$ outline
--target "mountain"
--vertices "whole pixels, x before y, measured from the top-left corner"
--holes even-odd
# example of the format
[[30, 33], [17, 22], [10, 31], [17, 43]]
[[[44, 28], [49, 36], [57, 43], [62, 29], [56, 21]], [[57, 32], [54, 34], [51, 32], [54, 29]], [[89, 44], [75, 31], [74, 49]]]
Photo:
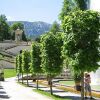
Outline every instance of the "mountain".
[[39, 21], [35, 22], [21, 21], [8, 21], [8, 23], [10, 26], [17, 22], [20, 22], [24, 25], [24, 29], [25, 33], [28, 37], [35, 38], [46, 32], [48, 32], [50, 30], [51, 24], [45, 22]]

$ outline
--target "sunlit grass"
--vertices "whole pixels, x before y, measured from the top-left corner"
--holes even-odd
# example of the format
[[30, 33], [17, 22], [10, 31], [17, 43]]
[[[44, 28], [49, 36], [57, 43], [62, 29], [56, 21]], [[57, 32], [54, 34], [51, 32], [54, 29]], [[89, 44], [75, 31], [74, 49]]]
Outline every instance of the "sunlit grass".
[[100, 85], [93, 85], [91, 86], [93, 90], [99, 90], [100, 92]]
[[74, 86], [75, 85], [74, 81], [59, 81], [59, 83], [63, 85]]
[[34, 91], [41, 94], [46, 96], [52, 98], [52, 100], [71, 100], [73, 99], [69, 99], [61, 97], [56, 95], [52, 95], [48, 92], [46, 92], [42, 90], [37, 90], [35, 89]]
[[16, 76], [16, 70], [14, 69], [4, 69], [4, 77], [7, 78], [13, 77]]

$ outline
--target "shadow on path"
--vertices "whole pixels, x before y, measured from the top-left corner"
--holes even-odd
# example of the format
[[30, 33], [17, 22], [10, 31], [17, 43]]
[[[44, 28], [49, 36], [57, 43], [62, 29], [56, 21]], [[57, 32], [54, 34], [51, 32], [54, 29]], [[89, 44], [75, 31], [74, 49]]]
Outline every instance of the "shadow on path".
[[[58, 97], [62, 99], [76, 100], [81, 100], [81, 97], [76, 94], [65, 91], [59, 89], [55, 89], [54, 87], [53, 91], [53, 95], [56, 97]], [[40, 90], [50, 93], [49, 87], [45, 86], [39, 85], [38, 89], [39, 87], [39, 91]], [[36, 84], [32, 82], [29, 82], [29, 87], [36, 88]], [[100, 99], [96, 99], [94, 98], [92, 99], [88, 98], [84, 100], [100, 100]], [[25, 85], [28, 85], [26, 84], [28, 83], [24, 82]]]
[[[66, 93], [66, 91], [60, 90], [53, 90], [53, 93], [60, 93], [58, 92], [62, 93]], [[50, 90], [45, 90], [45, 92], [50, 92]]]
[[[37, 85], [35, 83], [29, 82], [28, 87], [30, 87], [37, 88]], [[40, 84], [38, 88], [47, 88], [49, 87], [44, 86], [40, 86]], [[24, 82], [25, 85], [28, 85], [26, 84], [28, 83]]]
[[63, 96], [53, 95], [55, 96], [63, 99], [74, 100], [81, 100], [81, 97], [75, 96]]
[[9, 99], [10, 98], [4, 90], [2, 86], [0, 86], [0, 99]]

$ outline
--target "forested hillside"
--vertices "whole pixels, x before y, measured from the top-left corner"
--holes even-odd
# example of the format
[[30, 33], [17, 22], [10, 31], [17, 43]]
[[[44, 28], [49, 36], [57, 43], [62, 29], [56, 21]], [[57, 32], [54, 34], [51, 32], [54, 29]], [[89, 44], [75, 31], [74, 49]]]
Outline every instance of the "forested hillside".
[[9, 21], [8, 23], [10, 26], [14, 24], [16, 22], [22, 22], [20, 23], [24, 24], [24, 26], [25, 34], [29, 37], [33, 38], [37, 37], [46, 32], [48, 32], [51, 26], [52, 25], [44, 22], [39, 21], [35, 22], [21, 21]]

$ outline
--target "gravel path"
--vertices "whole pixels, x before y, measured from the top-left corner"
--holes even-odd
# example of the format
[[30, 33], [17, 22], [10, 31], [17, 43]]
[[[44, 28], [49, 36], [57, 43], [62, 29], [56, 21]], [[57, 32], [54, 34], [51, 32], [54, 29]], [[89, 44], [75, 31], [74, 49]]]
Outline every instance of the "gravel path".
[[[6, 82], [1, 82], [0, 85], [0, 100], [54, 100], [50, 98], [42, 95], [43, 94], [39, 94], [36, 92], [32, 91], [32, 88], [33, 90], [35, 86], [36, 88], [36, 84], [31, 81], [29, 82], [29, 86], [31, 87], [25, 87], [17, 83], [16, 82], [15, 78], [9, 78], [4, 81]], [[69, 92], [66, 92], [62, 90], [58, 89], [57, 90], [54, 86], [53, 88], [53, 94], [54, 94], [63, 98], [65, 98], [69, 100], [81, 100], [80, 95], [78, 94], [73, 93]], [[47, 87], [39, 85], [39, 89], [40, 89], [46, 92], [50, 92], [50, 91], [49, 87]], [[92, 100], [100, 100], [100, 97], [99, 99], [95, 98], [95, 99]], [[24, 81], [24, 84], [26, 84], [26, 81]], [[91, 99], [86, 99], [89, 100]]]
[[32, 92], [32, 88], [26, 87], [24, 87], [16, 83], [15, 78], [8, 78], [10, 79], [6, 79], [5, 82], [1, 82], [0, 85], [1, 83], [0, 90], [0, 100], [52, 100], [49, 98], [44, 96], [33, 91]]

